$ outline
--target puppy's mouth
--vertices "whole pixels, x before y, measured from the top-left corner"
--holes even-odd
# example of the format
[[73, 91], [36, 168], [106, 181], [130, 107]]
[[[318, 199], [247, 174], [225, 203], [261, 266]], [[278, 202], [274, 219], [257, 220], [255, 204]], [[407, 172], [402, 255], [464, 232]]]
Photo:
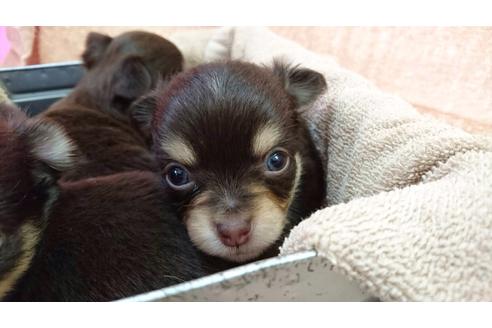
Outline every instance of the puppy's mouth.
[[224, 249], [225, 256], [219, 256], [227, 260], [235, 262], [242, 262], [250, 260], [255, 258], [261, 255], [265, 251], [267, 247], [262, 247], [258, 245], [254, 242], [259, 238], [255, 234], [254, 225], [249, 233], [248, 240], [243, 243], [244, 244], [238, 245], [239, 244], [233, 245], [224, 243], [221, 237], [219, 232], [216, 232], [216, 236], [217, 240], [221, 244]]
[[256, 258], [260, 256], [263, 252], [264, 251], [257, 251], [253, 252], [251, 251], [247, 252], [243, 252], [240, 250], [236, 251], [238, 252], [232, 254], [232, 256], [224, 258], [232, 262], [242, 263]]
[[229, 239], [219, 232], [217, 226], [209, 216], [196, 216], [192, 219], [186, 220], [186, 226], [190, 237], [195, 246], [205, 253], [214, 256], [222, 258], [229, 261], [239, 263], [251, 260], [257, 258], [271, 247], [281, 237], [285, 223], [285, 218], [284, 213], [279, 212], [267, 219], [263, 217], [252, 220], [251, 227], [246, 240], [240, 236], [234, 236]]
[[268, 247], [264, 242], [261, 242], [261, 235], [258, 235], [254, 224], [248, 234], [247, 240], [240, 242], [236, 242], [226, 241], [214, 224], [210, 224], [208, 228], [209, 236], [206, 241], [202, 239], [202, 243], [194, 238], [192, 234], [190, 234], [197, 247], [208, 254], [219, 257], [232, 262], [244, 262], [255, 258], [261, 255]]

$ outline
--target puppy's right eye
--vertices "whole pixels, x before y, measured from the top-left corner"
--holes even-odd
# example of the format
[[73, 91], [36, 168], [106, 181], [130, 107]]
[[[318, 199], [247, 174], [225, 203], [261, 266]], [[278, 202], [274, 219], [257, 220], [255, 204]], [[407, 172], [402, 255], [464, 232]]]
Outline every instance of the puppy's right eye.
[[193, 186], [193, 181], [190, 181], [189, 173], [183, 166], [174, 163], [167, 166], [165, 170], [166, 180], [171, 187], [178, 190], [184, 190], [188, 189]]

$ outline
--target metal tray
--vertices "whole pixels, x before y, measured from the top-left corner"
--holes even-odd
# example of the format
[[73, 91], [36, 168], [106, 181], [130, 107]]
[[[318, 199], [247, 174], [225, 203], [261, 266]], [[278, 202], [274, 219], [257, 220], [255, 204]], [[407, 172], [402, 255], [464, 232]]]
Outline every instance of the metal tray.
[[132, 301], [373, 301], [377, 299], [360, 290], [358, 286], [340, 274], [333, 271], [333, 265], [327, 260], [317, 255], [315, 251], [308, 251], [281, 257], [276, 257], [256, 262], [219, 273], [159, 290], [120, 300], [125, 302]]
[[67, 95], [84, 74], [84, 69], [80, 62], [66, 62], [63, 63], [36, 65], [14, 68], [6, 68], [0, 69], [0, 82], [7, 92], [11, 100], [25, 111], [31, 116], [33, 116], [48, 108], [51, 104]]

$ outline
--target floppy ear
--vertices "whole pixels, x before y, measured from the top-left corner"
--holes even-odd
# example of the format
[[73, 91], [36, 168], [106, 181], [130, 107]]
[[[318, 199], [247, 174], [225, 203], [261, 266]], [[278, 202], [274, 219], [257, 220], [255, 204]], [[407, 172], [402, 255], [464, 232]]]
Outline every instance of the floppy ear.
[[112, 100], [114, 105], [121, 110], [126, 110], [132, 102], [152, 89], [152, 79], [151, 74], [146, 67], [141, 59], [137, 56], [131, 56], [125, 58], [118, 67], [113, 77], [112, 82], [113, 98]]
[[76, 162], [76, 158], [77, 149], [74, 143], [72, 142], [61, 128], [53, 123], [40, 120], [35, 120], [30, 122], [24, 132], [28, 142], [31, 154], [35, 161], [34, 174], [35, 179], [39, 181], [42, 180], [56, 181], [60, 173], [72, 168]]
[[274, 60], [273, 67], [273, 72], [281, 81], [287, 93], [294, 98], [297, 108], [311, 103], [322, 93], [326, 90], [326, 82], [322, 74], [310, 69], [300, 67], [299, 65], [292, 66], [278, 60]]
[[85, 67], [88, 69], [92, 68], [101, 58], [112, 39], [110, 36], [94, 32], [88, 34], [86, 41], [86, 46], [85, 50], [82, 55], [82, 57]]

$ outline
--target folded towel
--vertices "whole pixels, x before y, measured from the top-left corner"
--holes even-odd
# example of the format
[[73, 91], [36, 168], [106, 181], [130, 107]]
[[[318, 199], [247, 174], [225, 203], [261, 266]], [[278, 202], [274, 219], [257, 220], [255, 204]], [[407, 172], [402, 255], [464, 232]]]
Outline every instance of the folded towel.
[[[187, 57], [193, 58], [193, 65], [202, 62], [227, 59], [240, 59], [262, 64], [269, 64], [275, 56], [316, 70], [324, 74], [328, 85], [327, 92], [314, 104], [305, 108], [303, 112], [323, 160], [327, 174], [327, 207], [317, 212], [293, 229], [281, 248], [282, 255], [312, 248], [334, 264], [334, 269], [355, 281], [365, 290], [383, 300], [492, 300], [492, 140], [482, 136], [476, 136], [434, 120], [422, 117], [413, 107], [398, 97], [383, 93], [364, 78], [339, 66], [333, 58], [312, 53], [293, 42], [282, 38], [263, 28], [224, 28], [201, 35], [202, 42], [181, 36], [175, 39]], [[204, 49], [186, 45], [190, 43], [204, 45]]]

